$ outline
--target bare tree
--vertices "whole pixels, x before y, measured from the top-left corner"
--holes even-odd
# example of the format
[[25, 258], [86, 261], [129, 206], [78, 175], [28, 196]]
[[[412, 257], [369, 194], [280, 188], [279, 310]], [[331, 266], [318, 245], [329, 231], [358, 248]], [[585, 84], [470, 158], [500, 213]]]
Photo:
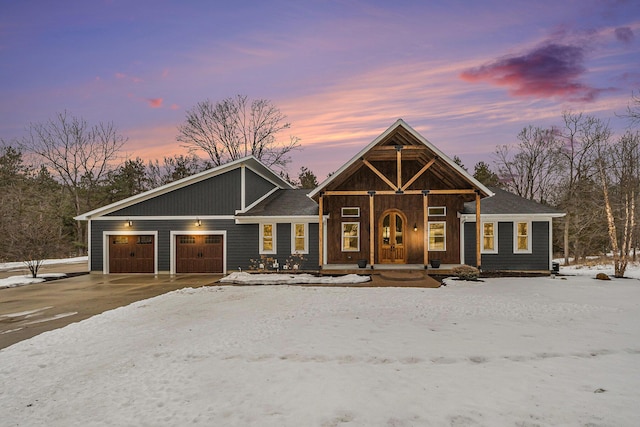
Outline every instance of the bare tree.
[[635, 226], [637, 193], [640, 180], [640, 138], [638, 134], [630, 131], [621, 136], [615, 144], [609, 145], [611, 131], [608, 124], [598, 120], [592, 130], [590, 137], [595, 141], [597, 153], [596, 164], [601, 187], [607, 222], [607, 229], [613, 255], [615, 277], [624, 277], [633, 243]]
[[204, 161], [194, 154], [187, 155], [175, 155], [172, 157], [164, 157], [162, 164], [157, 160], [147, 162], [146, 171], [147, 179], [153, 189], [154, 188], [196, 174], [212, 167], [211, 162]]
[[179, 126], [177, 140], [193, 152], [205, 151], [215, 166], [250, 155], [254, 156], [268, 166], [284, 169], [290, 161], [290, 153], [299, 147], [299, 138], [290, 135], [288, 142], [279, 142], [276, 138], [283, 131], [290, 128], [290, 123], [285, 122], [286, 116], [268, 100], [260, 99], [249, 102], [247, 96], [238, 95], [234, 98], [227, 98], [215, 104], [208, 100], [200, 102], [187, 112], [185, 123]]
[[544, 203], [549, 203], [558, 183], [561, 166], [558, 154], [562, 145], [556, 136], [556, 131], [552, 129], [544, 129], [530, 126], [523, 129], [518, 136], [519, 142], [514, 153], [511, 147], [506, 145], [498, 146], [494, 155], [494, 162], [497, 167], [500, 180], [507, 189], [522, 197]]
[[563, 241], [565, 265], [569, 265], [570, 249], [572, 249], [575, 258], [587, 256], [588, 241], [593, 232], [592, 224], [601, 222], [600, 215], [601, 211], [595, 191], [595, 177], [597, 170], [595, 166], [596, 148], [597, 141], [591, 136], [598, 124], [598, 120], [590, 116], [585, 116], [581, 113], [573, 113], [566, 110], [563, 114], [564, 128], [559, 131], [559, 136], [563, 141], [563, 145], [559, 153], [561, 157], [563, 170], [560, 190], [559, 204], [566, 212], [564, 220]]
[[[72, 116], [65, 111], [44, 123], [31, 123], [28, 127], [28, 136], [23, 139], [23, 147], [43, 159], [45, 165], [62, 184], [72, 197], [76, 215], [92, 208], [92, 197], [99, 183], [111, 168], [112, 164], [117, 158], [119, 150], [128, 139], [119, 134], [112, 123], [100, 123], [91, 127], [84, 119]], [[75, 239], [80, 248], [85, 243], [83, 223], [77, 222], [75, 230]]]

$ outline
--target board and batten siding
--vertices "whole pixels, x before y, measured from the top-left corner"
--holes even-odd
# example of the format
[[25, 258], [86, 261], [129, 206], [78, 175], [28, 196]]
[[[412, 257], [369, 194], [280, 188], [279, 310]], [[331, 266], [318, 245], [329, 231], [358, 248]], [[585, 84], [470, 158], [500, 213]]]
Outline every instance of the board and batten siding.
[[[220, 220], [202, 219], [202, 226], [195, 228], [193, 219], [159, 220], [137, 220], [133, 218], [131, 227], [125, 227], [123, 220], [95, 220], [91, 222], [91, 263], [90, 267], [91, 271], [103, 271], [104, 247], [103, 236], [105, 231], [111, 231], [126, 232], [135, 235], [137, 231], [146, 232], [157, 232], [157, 263], [159, 272], [170, 272], [170, 263], [171, 231], [184, 231], [186, 235], [190, 231], [226, 231], [226, 266], [227, 272], [246, 270], [250, 267], [251, 259], [259, 259], [259, 229], [258, 224], [236, 224], [234, 220]], [[291, 256], [291, 223], [279, 223], [277, 227], [277, 247], [278, 253], [270, 256], [278, 259], [281, 264]], [[317, 269], [318, 228], [317, 224], [309, 224], [309, 254], [305, 256], [304, 269]]]
[[274, 184], [247, 168], [245, 171], [245, 205], [248, 206], [252, 204], [276, 187]]
[[110, 213], [106, 216], [152, 216], [157, 215], [168, 216], [191, 215], [233, 215], [237, 209], [241, 209], [241, 170], [236, 169], [181, 188], [179, 190], [166, 193]]
[[[498, 254], [482, 253], [482, 269], [486, 271], [504, 271], [508, 270], [525, 271], [544, 271], [549, 270], [550, 255], [549, 250], [549, 221], [532, 221], [531, 245], [532, 253], [514, 253], [514, 222], [498, 222]], [[465, 264], [476, 266], [476, 241], [475, 222], [465, 222], [464, 227], [464, 255]]]

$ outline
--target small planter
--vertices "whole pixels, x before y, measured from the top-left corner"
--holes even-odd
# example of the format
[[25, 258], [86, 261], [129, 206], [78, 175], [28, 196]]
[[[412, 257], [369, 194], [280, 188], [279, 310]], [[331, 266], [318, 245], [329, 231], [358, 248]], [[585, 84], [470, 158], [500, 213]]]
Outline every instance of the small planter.
[[430, 261], [430, 264], [432, 268], [440, 268], [441, 262], [442, 261], [438, 259], [434, 259]]
[[361, 268], [366, 268], [367, 264], [367, 260], [365, 259], [359, 259], [357, 262], [358, 267]]

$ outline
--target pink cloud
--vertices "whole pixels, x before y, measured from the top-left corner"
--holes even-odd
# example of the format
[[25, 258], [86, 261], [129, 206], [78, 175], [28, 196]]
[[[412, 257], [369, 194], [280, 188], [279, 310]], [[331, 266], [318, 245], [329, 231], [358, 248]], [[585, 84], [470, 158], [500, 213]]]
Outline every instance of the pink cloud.
[[149, 98], [151, 99], [146, 99], [146, 100], [151, 108], [158, 108], [162, 107], [163, 99], [161, 98]]
[[464, 80], [470, 82], [486, 81], [495, 85], [508, 87], [511, 94], [515, 96], [532, 96], [545, 98], [556, 97], [573, 100], [590, 101], [596, 97], [600, 90], [582, 83], [578, 80], [586, 71], [584, 64], [584, 48], [577, 46], [548, 43], [521, 55], [506, 57], [484, 65], [465, 70], [459, 76]]

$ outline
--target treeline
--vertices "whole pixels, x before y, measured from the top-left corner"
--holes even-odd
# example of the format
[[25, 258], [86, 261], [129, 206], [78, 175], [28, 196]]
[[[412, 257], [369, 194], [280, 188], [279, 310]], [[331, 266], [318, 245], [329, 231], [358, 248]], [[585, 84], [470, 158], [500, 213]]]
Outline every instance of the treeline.
[[556, 246], [562, 248], [566, 264], [572, 259], [583, 259], [590, 255], [613, 254], [615, 276], [622, 277], [630, 259], [635, 260], [640, 232], [638, 206], [640, 191], [640, 136], [636, 129], [640, 119], [640, 98], [634, 96], [625, 115], [630, 126], [622, 133], [615, 136], [608, 121], [585, 114], [567, 111], [563, 113], [558, 125], [547, 128], [528, 126], [518, 134], [518, 144], [498, 146], [494, 154], [495, 172], [504, 188], [523, 197], [556, 207], [567, 213], [564, 219], [556, 223]]
[[[121, 150], [127, 140], [111, 123], [90, 124], [65, 112], [45, 123], [29, 124], [25, 138], [13, 141], [0, 140], [0, 232], [4, 238], [0, 251], [0, 261], [32, 260], [86, 254], [86, 225], [72, 219], [79, 214], [194, 174], [228, 161], [250, 154], [279, 169], [282, 176], [302, 188], [314, 188], [319, 183], [312, 171], [303, 166], [293, 180], [286, 171], [290, 151], [297, 148], [298, 138], [292, 137], [283, 144], [277, 143], [276, 133], [288, 128], [283, 116], [269, 101], [261, 100], [248, 103], [246, 97], [238, 96], [213, 104], [207, 101], [188, 111], [185, 123], [178, 127], [178, 140], [186, 147], [211, 154], [208, 159], [199, 158], [194, 152], [146, 162], [139, 158], [122, 160]], [[638, 196], [640, 192], [640, 139], [635, 129], [640, 121], [640, 99], [634, 96], [627, 112], [629, 127], [623, 134], [615, 136], [607, 121], [580, 113], [564, 112], [557, 126], [546, 128], [527, 126], [517, 136], [517, 143], [496, 147], [492, 165], [479, 161], [473, 168], [472, 175], [485, 185], [502, 187], [523, 197], [558, 208], [568, 214], [557, 224], [555, 247], [563, 251], [567, 261], [612, 251], [617, 275], [623, 275], [626, 264], [638, 246]], [[454, 156], [454, 160], [463, 167], [461, 160]]]

